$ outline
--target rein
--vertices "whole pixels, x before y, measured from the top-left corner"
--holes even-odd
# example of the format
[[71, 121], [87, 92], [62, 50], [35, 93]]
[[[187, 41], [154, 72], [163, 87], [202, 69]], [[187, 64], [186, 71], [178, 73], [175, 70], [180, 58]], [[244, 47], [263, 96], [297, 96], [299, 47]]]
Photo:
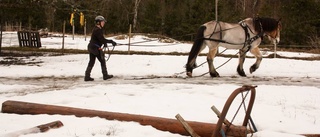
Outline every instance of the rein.
[[[218, 69], [223, 66], [230, 61], [233, 57], [230, 57], [227, 61], [218, 66], [216, 69]], [[181, 71], [183, 72], [175, 73], [173, 77], [177, 77], [177, 76], [186, 72], [187, 71]], [[206, 63], [208, 62], [206, 61], [202, 63], [201, 64], [194, 67], [194, 69], [195, 69], [205, 64]], [[195, 77], [201, 77], [209, 73], [210, 72], [207, 72], [200, 75], [196, 76], [192, 76]], [[227, 50], [228, 49], [224, 49], [223, 51], [218, 54], [221, 54]], [[240, 52], [238, 52], [234, 55], [236, 55]]]
[[[215, 68], [218, 69], [228, 63], [233, 57], [230, 57], [228, 60], [217, 67]], [[210, 72], [207, 72], [200, 75], [196, 76], [193, 77], [201, 77], [209, 73]], [[205, 62], [204, 62], [198, 66], [194, 68], [197, 68], [201, 66], [207, 62], [206, 60]], [[240, 52], [238, 52], [234, 55], [236, 55]], [[219, 53], [219, 54], [223, 54], [221, 53], [223, 52]], [[223, 51], [224, 52], [226, 49]]]
[[133, 45], [141, 43], [151, 42], [154, 41], [158, 41], [158, 39], [154, 40], [148, 40], [136, 42], [131, 43], [119, 44], [116, 45], [132, 45], [133, 43]]
[[[224, 40], [222, 40], [222, 32], [226, 31], [231, 30], [238, 27], [239, 26], [235, 27], [226, 29], [218, 31], [215, 32], [217, 25], [218, 23], [221, 29], [221, 26], [219, 22], [218, 21], [213, 32], [211, 33], [209, 38], [207, 38], [203, 37], [204, 40], [206, 40], [218, 42], [225, 43], [233, 45], [241, 45], [244, 43], [234, 43], [228, 42]], [[220, 39], [214, 39], [210, 38], [212, 35], [217, 34], [215, 33], [220, 33]], [[207, 36], [209, 36], [208, 34]]]
[[111, 51], [110, 50], [109, 48], [106, 43], [103, 48], [103, 52], [104, 54], [107, 48], [108, 55], [109, 56], [104, 58], [106, 58], [106, 62], [110, 59], [112, 51], [113, 52], [115, 48], [115, 47], [114, 45]]

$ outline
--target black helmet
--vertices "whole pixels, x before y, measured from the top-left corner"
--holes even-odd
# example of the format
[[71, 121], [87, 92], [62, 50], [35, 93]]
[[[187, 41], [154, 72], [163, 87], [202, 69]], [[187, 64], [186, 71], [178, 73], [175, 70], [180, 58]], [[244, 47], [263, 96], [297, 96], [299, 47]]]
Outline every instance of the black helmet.
[[102, 16], [100, 15], [95, 17], [95, 22], [99, 22], [103, 21], [106, 22], [106, 19]]

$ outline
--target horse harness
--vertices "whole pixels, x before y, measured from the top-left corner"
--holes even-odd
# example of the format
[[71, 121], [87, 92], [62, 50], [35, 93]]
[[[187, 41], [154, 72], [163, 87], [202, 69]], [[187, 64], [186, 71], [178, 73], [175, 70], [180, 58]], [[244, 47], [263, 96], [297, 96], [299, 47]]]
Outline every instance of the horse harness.
[[[251, 48], [251, 44], [256, 40], [259, 38], [263, 38], [263, 31], [262, 27], [261, 22], [259, 22], [261, 31], [260, 32], [260, 33], [251, 38], [250, 37], [249, 29], [252, 34], [253, 32], [244, 21], [242, 21], [238, 24], [244, 29], [245, 33], [245, 39], [244, 43], [240, 43], [244, 45], [243, 46], [241, 50], [245, 50], [243, 51], [248, 52]], [[216, 32], [217, 24], [221, 28], [220, 22], [218, 20], [217, 22], [213, 32], [211, 34], [209, 38], [203, 38], [204, 40], [208, 40], [218, 42], [225, 43], [233, 45], [241, 45], [238, 43], [233, 43], [223, 40], [222, 39], [222, 32], [225, 31], [232, 29], [234, 28], [230, 28], [222, 30]], [[220, 39], [213, 39], [210, 37], [217, 33], [219, 33]]]
[[242, 21], [239, 23], [242, 28], [244, 29], [246, 37], [245, 40], [244, 44], [242, 48], [242, 50], [245, 50], [243, 51], [248, 52], [251, 48], [251, 44], [256, 40], [261, 37], [262, 39], [263, 37], [263, 30], [260, 22], [260, 29], [261, 29], [260, 33], [251, 38], [250, 39], [250, 34], [248, 30], [249, 30], [252, 32], [250, 33], [254, 33], [252, 31], [248, 26], [244, 21]]

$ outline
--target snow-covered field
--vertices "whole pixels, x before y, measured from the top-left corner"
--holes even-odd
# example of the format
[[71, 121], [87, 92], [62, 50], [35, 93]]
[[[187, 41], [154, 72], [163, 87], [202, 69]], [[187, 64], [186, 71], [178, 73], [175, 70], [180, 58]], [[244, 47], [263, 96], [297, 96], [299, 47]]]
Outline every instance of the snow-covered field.
[[[248, 69], [254, 62], [255, 58], [247, 58], [244, 67], [248, 77], [239, 77], [236, 72], [237, 59], [233, 59], [228, 63], [217, 70], [220, 74], [221, 78], [212, 78], [208, 75], [195, 78], [186, 78], [184, 73], [175, 78], [144, 79], [158, 76], [162, 77], [171, 76], [184, 71], [187, 56], [116, 55], [112, 55], [107, 63], [109, 73], [115, 75], [114, 79], [103, 81], [99, 62], [97, 61], [92, 73], [93, 82], [84, 82], [83, 77], [88, 61], [88, 55], [84, 54], [76, 55], [50, 56], [33, 56], [26, 58], [20, 57], [21, 60], [28, 62], [40, 62], [32, 65], [0, 65], [0, 103], [10, 100], [56, 105], [114, 112], [137, 114], [175, 119], [176, 114], [181, 114], [185, 120], [212, 123], [216, 123], [218, 119], [209, 107], [214, 105], [221, 111], [230, 94], [236, 89], [244, 85], [257, 85], [257, 93], [254, 106], [251, 115], [259, 131], [252, 135], [258, 137], [268, 137], [273, 136], [288, 137], [301, 136], [298, 134], [320, 134], [320, 68], [320, 61], [312, 61], [268, 58], [264, 58], [259, 69], [250, 75]], [[0, 113], [0, 136], [8, 136], [13, 132], [34, 127], [43, 124], [59, 120], [65, 125], [61, 128], [48, 130], [48, 132], [22, 135], [28, 137], [74, 137], [103, 136], [126, 137], [130, 136], [139, 137], [145, 136], [162, 137], [180, 137], [181, 135], [164, 132], [148, 126], [142, 126], [135, 122], [122, 122], [114, 120], [106, 120], [98, 117], [90, 118], [81, 118], [73, 116], [51, 115], [24, 115]], [[129, 47], [133, 51], [176, 52], [188, 53], [192, 44], [176, 43], [161, 43], [157, 41], [151, 41], [147, 43], [141, 43], [137, 46]], [[76, 36], [73, 41], [71, 35], [65, 38], [65, 49], [86, 49], [89, 38], [85, 41], [83, 36]], [[41, 38], [43, 48], [50, 48], [61, 49], [61, 37]], [[5, 47], [18, 45], [16, 32], [4, 32], [2, 46]], [[305, 57], [320, 56], [315, 54], [284, 52], [277, 52], [280, 56], [297, 57]], [[208, 71], [206, 64], [194, 70], [194, 75], [200, 75]], [[216, 57], [214, 63], [218, 66], [228, 60], [228, 58]], [[233, 124], [242, 125], [243, 114], [238, 115]], [[136, 36], [130, 41], [137, 42], [145, 40], [143, 36]], [[114, 50], [127, 51], [128, 46], [117, 46]], [[201, 56], [197, 58], [199, 64], [205, 61], [206, 57]], [[128, 43], [128, 39], [114, 41], [122, 44]], [[223, 54], [234, 54], [238, 51], [229, 50]], [[269, 51], [264, 53], [264, 57], [273, 53]], [[9, 60], [1, 55], [0, 60]], [[232, 115], [228, 115], [227, 119], [232, 119]], [[233, 106], [230, 111], [236, 111]], [[140, 45], [145, 44], [149, 46]]]

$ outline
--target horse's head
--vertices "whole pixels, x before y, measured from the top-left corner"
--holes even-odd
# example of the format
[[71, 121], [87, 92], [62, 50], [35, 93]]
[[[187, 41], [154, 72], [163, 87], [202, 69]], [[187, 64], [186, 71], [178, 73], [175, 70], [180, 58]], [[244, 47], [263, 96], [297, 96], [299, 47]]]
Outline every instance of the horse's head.
[[278, 44], [280, 41], [280, 33], [282, 26], [280, 20], [281, 20], [280, 18], [277, 22], [277, 26], [276, 29], [275, 29], [269, 33], [266, 33], [267, 37], [268, 35], [269, 40], [273, 42], [274, 44]]
[[269, 40], [273, 42], [273, 44], [278, 44], [280, 41], [280, 32], [282, 27], [281, 23], [281, 19], [277, 20], [270, 18], [263, 18], [258, 17], [254, 19], [255, 24], [254, 22], [255, 29], [256, 31], [264, 33], [264, 35], [268, 36]]

